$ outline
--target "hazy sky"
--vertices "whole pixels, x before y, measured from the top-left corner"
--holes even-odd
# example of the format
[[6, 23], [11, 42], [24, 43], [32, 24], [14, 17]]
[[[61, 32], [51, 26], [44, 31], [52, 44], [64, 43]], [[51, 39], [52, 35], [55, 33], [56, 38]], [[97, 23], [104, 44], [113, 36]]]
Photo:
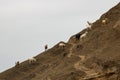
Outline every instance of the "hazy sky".
[[90, 21], [93, 22], [97, 20], [101, 15], [120, 2], [120, 0], [0, 0], [0, 72], [5, 70], [13, 66], [15, 66], [14, 65], [16, 61], [22, 61], [26, 60], [30, 57], [35, 56], [40, 53], [44, 51], [44, 46], [46, 43], [50, 47], [54, 46], [54, 45], [60, 41], [64, 41], [67, 42], [71, 35], [72, 35], [80, 31], [85, 28], [86, 28], [86, 21]]

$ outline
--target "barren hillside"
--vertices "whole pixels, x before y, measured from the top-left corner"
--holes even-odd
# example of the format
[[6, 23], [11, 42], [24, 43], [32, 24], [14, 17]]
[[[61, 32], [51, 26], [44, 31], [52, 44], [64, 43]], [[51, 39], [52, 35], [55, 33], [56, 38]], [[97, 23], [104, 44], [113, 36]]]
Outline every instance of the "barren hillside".
[[[20, 65], [14, 67], [1, 73], [0, 74], [0, 80], [120, 80], [120, 3], [118, 3], [118, 4], [100, 17], [100, 19], [93, 23], [91, 29], [89, 29], [87, 28], [72, 36], [71, 37], [67, 43], [63, 43], [65, 44], [65, 47], [63, 47], [59, 46], [59, 43], [57, 44], [52, 48], [36, 56], [36, 62], [29, 64], [28, 61], [23, 61], [25, 62], [20, 63]], [[87, 33], [82, 39], [81, 37], [86, 31]], [[77, 34], [78, 36], [77, 37], [80, 37], [80, 39], [76, 39], [76, 36]], [[101, 22], [104, 20], [105, 20], [105, 22]]]

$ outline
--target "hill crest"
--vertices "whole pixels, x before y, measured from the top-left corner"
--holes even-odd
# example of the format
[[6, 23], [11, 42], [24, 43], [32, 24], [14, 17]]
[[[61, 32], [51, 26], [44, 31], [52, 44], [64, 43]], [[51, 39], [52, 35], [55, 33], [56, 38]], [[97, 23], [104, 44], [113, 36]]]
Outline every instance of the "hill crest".
[[[12, 68], [4, 72], [0, 73], [0, 79], [3, 80], [109, 80], [119, 80], [120, 78], [120, 31], [120, 3], [119, 3], [114, 7], [112, 8], [107, 12], [100, 17], [97, 21], [93, 23], [92, 28], [90, 29], [87, 28], [76, 34], [72, 36], [71, 37], [67, 43], [63, 43], [65, 44], [65, 47], [60, 47], [59, 45], [61, 42], [57, 44], [52, 48], [36, 56], [35, 59], [37, 60], [35, 63], [31, 64], [28, 63], [28, 61], [23, 61], [25, 62], [20, 63], [20, 65]], [[81, 40], [81, 36], [86, 32], [88, 33], [82, 39]], [[106, 22], [102, 24], [102, 20], [105, 20], [107, 18]], [[76, 39], [76, 35], [79, 34], [81, 35], [78, 35], [80, 38]]]

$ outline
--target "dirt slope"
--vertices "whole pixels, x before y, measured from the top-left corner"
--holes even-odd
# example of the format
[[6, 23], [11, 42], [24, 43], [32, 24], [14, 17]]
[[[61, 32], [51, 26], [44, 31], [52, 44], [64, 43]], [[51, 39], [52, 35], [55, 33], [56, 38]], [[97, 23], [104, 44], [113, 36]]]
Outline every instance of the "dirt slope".
[[[31, 64], [28, 63], [28, 61], [23, 61], [25, 62], [20, 63], [20, 65], [12, 68], [4, 72], [0, 73], [0, 80], [120, 80], [120, 3], [118, 3], [118, 4], [100, 17], [100, 19], [93, 23], [92, 29], [87, 29], [87, 28], [77, 34], [83, 34], [87, 31], [88, 32], [86, 36], [82, 39], [78, 40], [76, 40], [76, 34], [72, 36], [66, 44], [65, 42], [66, 46], [63, 48], [58, 46], [59, 44], [60, 43], [57, 44], [52, 48], [40, 54], [35, 57], [37, 60], [35, 63]], [[106, 23], [104, 24], [102, 24], [102, 20], [105, 20], [103, 19], [107, 18]]]

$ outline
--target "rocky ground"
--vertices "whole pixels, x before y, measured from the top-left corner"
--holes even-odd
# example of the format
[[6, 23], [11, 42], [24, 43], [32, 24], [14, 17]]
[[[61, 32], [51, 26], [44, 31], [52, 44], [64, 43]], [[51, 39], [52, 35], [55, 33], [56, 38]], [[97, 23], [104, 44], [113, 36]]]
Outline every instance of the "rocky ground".
[[[37, 61], [31, 64], [28, 63], [28, 61], [21, 62], [19, 66], [16, 66], [12, 68], [1, 73], [0, 74], [0, 80], [120, 80], [120, 3], [118, 3], [118, 4], [100, 17], [100, 19], [93, 23], [92, 28], [90, 29], [87, 28], [72, 36], [71, 37], [67, 43], [65, 43], [65, 47], [59, 47], [59, 43], [57, 44], [52, 48], [36, 56]], [[83, 33], [88, 32], [84, 38], [77, 40], [76, 39], [76, 35], [79, 34], [85, 34]], [[106, 17], [107, 19], [105, 23], [102, 23], [102, 19], [103, 21]]]

